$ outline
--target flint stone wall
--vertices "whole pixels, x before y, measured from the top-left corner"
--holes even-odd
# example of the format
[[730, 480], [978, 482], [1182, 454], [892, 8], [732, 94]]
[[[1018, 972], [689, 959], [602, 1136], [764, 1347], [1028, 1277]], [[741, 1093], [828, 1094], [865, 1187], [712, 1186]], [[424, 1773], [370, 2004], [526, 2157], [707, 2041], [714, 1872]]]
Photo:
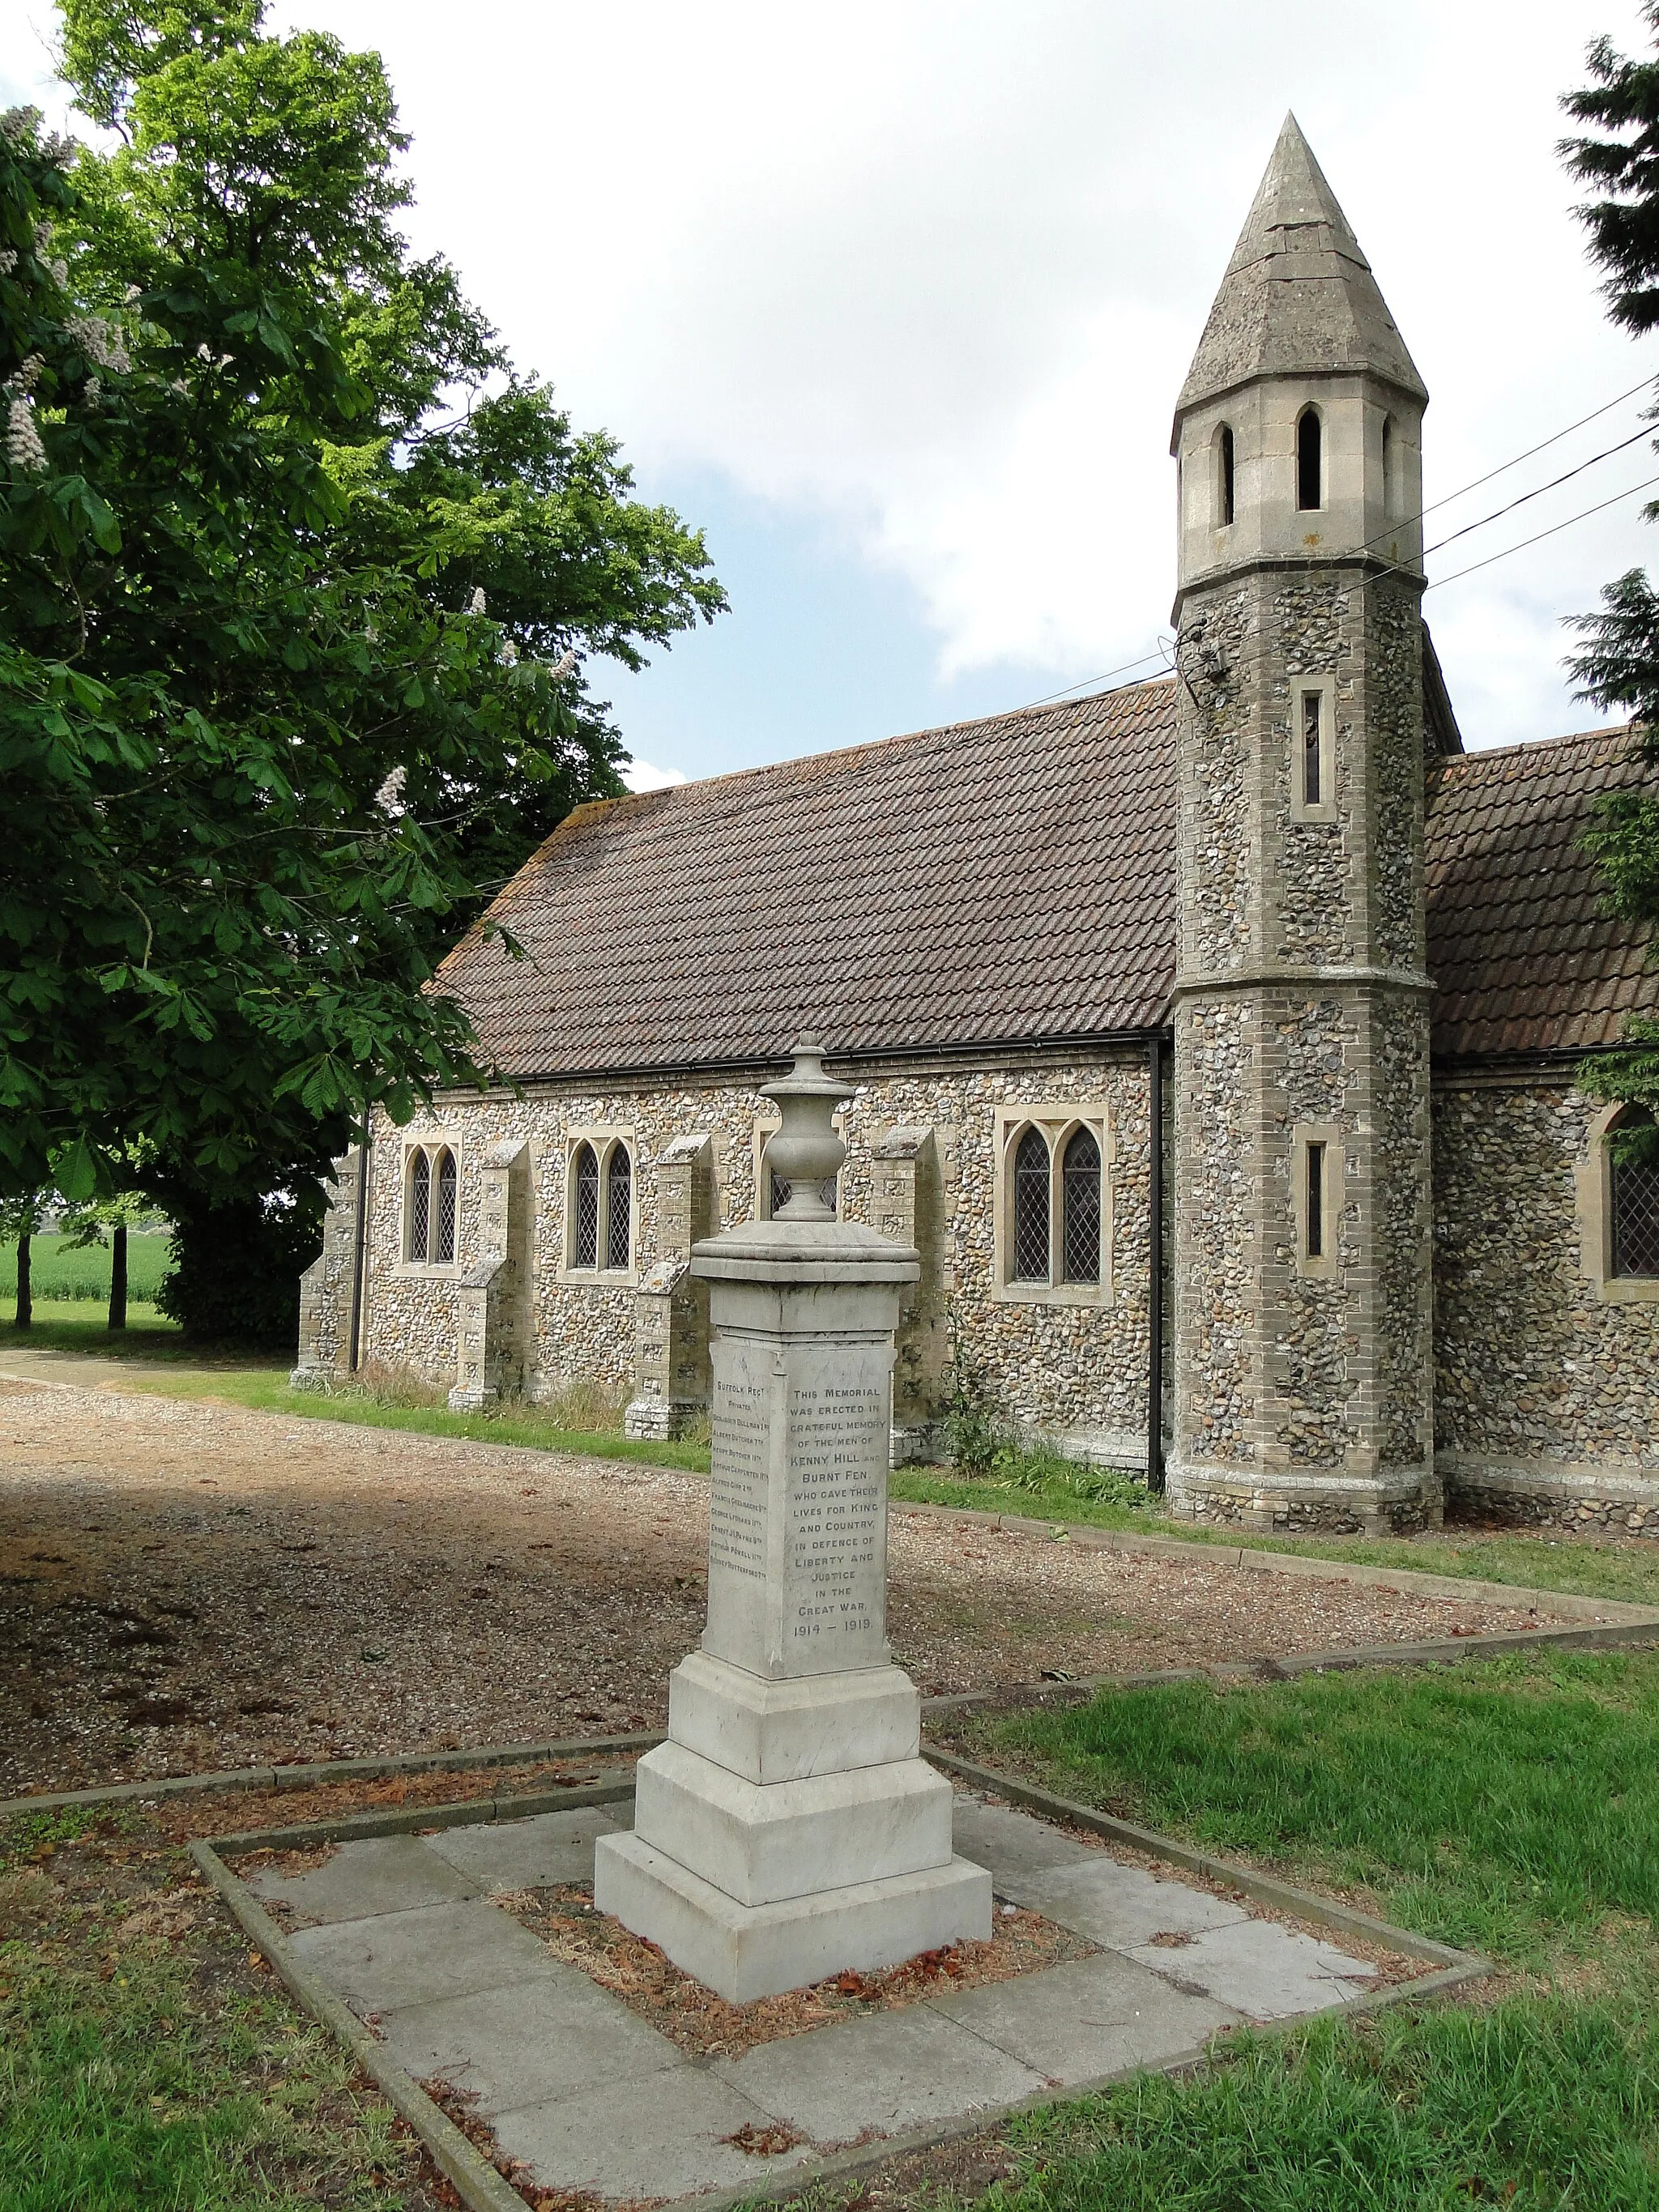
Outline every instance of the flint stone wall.
[[[1144, 1468], [1146, 1425], [1148, 1192], [1147, 1079], [1144, 1052], [1131, 1050], [972, 1070], [924, 1065], [858, 1082], [841, 1127], [849, 1149], [839, 1189], [842, 1215], [881, 1229], [891, 1218], [901, 1169], [915, 1176], [915, 1233], [933, 1246], [899, 1356], [914, 1449], [930, 1449], [919, 1407], [944, 1365], [943, 1306], [949, 1300], [1006, 1418], [1099, 1462]], [[430, 1119], [400, 1131], [383, 1119], [375, 1127], [368, 1203], [368, 1280], [362, 1331], [365, 1360], [411, 1369], [446, 1385], [455, 1381], [461, 1279], [480, 1261], [480, 1166], [489, 1150], [512, 1139], [526, 1145], [530, 1183], [530, 1395], [544, 1399], [580, 1378], [631, 1398], [638, 1376], [638, 1295], [678, 1232], [662, 1220], [656, 1163], [674, 1141], [699, 1133], [708, 1139], [715, 1226], [756, 1218], [756, 1130], [776, 1122], [754, 1081], [669, 1084], [447, 1098]], [[994, 1295], [995, 1109], [1001, 1106], [1073, 1100], [1107, 1107], [1110, 1297], [1097, 1305], [1042, 1304]], [[564, 1279], [566, 1164], [571, 1131], [598, 1126], [634, 1133], [635, 1270], [626, 1276]], [[410, 1268], [400, 1263], [402, 1155], [408, 1143], [441, 1133], [457, 1146], [460, 1182], [456, 1261], [453, 1269]]]
[[1584, 1263], [1577, 1170], [1590, 1156], [1591, 1128], [1599, 1108], [1567, 1082], [1466, 1079], [1437, 1083], [1434, 1101], [1437, 1459], [1451, 1498], [1464, 1510], [1515, 1525], [1620, 1530], [1659, 1536], [1659, 1304], [1605, 1302]]

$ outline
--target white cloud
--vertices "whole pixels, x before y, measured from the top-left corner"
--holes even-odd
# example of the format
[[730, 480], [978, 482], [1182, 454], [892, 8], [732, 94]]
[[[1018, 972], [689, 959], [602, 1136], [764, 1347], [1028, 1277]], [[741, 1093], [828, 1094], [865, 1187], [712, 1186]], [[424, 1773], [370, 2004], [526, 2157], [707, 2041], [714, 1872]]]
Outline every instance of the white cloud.
[[668, 787], [685, 783], [689, 779], [684, 772], [672, 769], [660, 769], [646, 761], [636, 758], [627, 763], [621, 770], [622, 779], [630, 792], [640, 793]]
[[[1398, 0], [1388, 9], [1282, 0], [843, 0], [836, 9], [779, 8], [774, 0], [500, 0], [458, 23], [435, 0], [283, 0], [283, 21], [319, 22], [385, 52], [414, 143], [418, 241], [450, 252], [523, 361], [553, 374], [579, 422], [609, 425], [642, 471], [719, 470], [743, 490], [836, 527], [872, 562], [921, 594], [945, 675], [1017, 660], [1082, 678], [1143, 652], [1168, 616], [1173, 571], [1168, 430], [1174, 396], [1284, 111], [1295, 106], [1368, 252], [1433, 395], [1425, 457], [1431, 498], [1455, 489], [1659, 365], [1606, 325], [1553, 149], [1590, 37], [1645, 43], [1636, 0]], [[1632, 502], [1431, 597], [1427, 606], [1467, 728], [1494, 738], [1585, 720], [1565, 699], [1559, 620], [1649, 550]], [[1641, 447], [1468, 548], [1494, 551], [1648, 471]], [[19, 0], [0, 0], [0, 26], [24, 20]]]

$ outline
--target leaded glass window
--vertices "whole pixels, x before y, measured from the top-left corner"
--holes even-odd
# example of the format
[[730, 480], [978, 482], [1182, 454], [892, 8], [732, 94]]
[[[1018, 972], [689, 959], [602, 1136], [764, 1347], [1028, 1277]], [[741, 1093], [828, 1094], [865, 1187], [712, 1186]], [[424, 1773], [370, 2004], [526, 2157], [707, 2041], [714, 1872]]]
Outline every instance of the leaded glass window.
[[617, 1143], [610, 1155], [606, 1179], [606, 1268], [615, 1271], [627, 1271], [631, 1255], [631, 1160], [626, 1144]]
[[455, 1258], [458, 1184], [456, 1163], [453, 1152], [445, 1148], [438, 1156], [436, 1176], [436, 1201], [431, 1254], [434, 1263], [450, 1264]]
[[573, 1226], [570, 1263], [576, 1269], [598, 1269], [599, 1191], [599, 1163], [591, 1146], [584, 1142], [578, 1147], [572, 1170]]
[[1079, 1129], [1071, 1135], [1063, 1155], [1061, 1179], [1063, 1279], [1073, 1283], [1097, 1283], [1101, 1274], [1101, 1157], [1097, 1141], [1087, 1129]]
[[[1617, 1146], [1618, 1133], [1638, 1127], [1653, 1131], [1653, 1116], [1642, 1108], [1627, 1112], [1610, 1139], [1615, 1146], [1610, 1164], [1613, 1243], [1613, 1273], [1616, 1278], [1659, 1278], [1659, 1158], [1621, 1158]], [[1659, 1149], [1659, 1138], [1650, 1137], [1648, 1142]]]
[[430, 1166], [427, 1154], [422, 1150], [415, 1153], [410, 1177], [409, 1194], [407, 1257], [412, 1261], [425, 1262], [428, 1257], [430, 1215]]
[[1029, 1127], [1020, 1139], [1015, 1156], [1013, 1176], [1012, 1280], [1045, 1283], [1049, 1277], [1050, 1160], [1048, 1144], [1039, 1130]]

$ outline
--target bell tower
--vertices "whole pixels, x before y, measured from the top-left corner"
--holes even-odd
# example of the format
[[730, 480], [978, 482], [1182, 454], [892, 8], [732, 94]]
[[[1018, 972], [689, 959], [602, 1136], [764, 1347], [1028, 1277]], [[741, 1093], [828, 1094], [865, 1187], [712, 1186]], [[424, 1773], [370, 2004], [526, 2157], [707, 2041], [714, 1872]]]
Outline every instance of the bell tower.
[[1179, 511], [1178, 959], [1176, 993], [1175, 1349], [1170, 1503], [1188, 1516], [1261, 1528], [1403, 1532], [1439, 1518], [1432, 1450], [1428, 982], [1425, 971], [1420, 424], [1428, 397], [1352, 233], [1293, 117], [1287, 119], [1218, 295], [1175, 414]]

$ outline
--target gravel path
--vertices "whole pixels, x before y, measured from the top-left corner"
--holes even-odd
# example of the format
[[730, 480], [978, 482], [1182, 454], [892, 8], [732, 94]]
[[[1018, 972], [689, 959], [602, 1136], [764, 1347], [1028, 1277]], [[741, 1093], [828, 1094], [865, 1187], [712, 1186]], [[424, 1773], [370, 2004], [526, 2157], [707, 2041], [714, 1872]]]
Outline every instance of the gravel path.
[[[0, 1794], [262, 1763], [574, 1737], [661, 1724], [667, 1674], [702, 1627], [708, 1486], [690, 1474], [252, 1412], [223, 1403], [0, 1381]], [[1435, 1601], [1234, 1568], [1200, 1555], [1180, 1562], [1102, 1552], [984, 1526], [894, 1515], [889, 1625], [896, 1652], [926, 1694], [1034, 1680], [1047, 1668], [1073, 1674], [1196, 1664], [1540, 1625], [1543, 1617], [1461, 1598]]]

